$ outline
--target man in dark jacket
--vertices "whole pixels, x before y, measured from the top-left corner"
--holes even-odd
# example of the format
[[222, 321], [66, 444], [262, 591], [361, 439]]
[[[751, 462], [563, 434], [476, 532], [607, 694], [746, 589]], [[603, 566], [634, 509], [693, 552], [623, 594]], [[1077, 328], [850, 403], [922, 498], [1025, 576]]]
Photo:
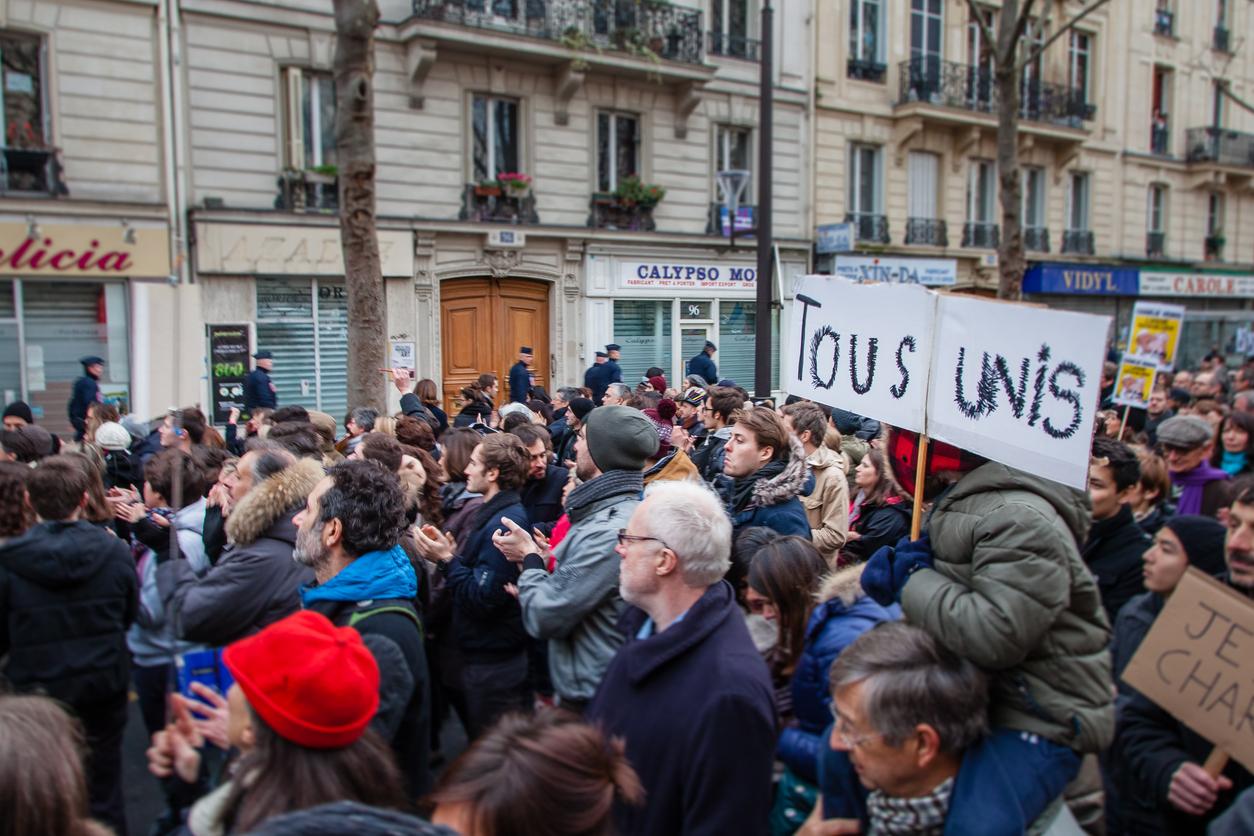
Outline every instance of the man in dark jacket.
[[180, 638], [219, 647], [251, 634], [299, 609], [299, 588], [313, 579], [312, 571], [291, 559], [297, 538], [293, 517], [325, 474], [319, 462], [300, 458], [270, 441], [241, 458], [237, 467], [238, 482], [232, 492], [234, 502], [225, 526], [231, 544], [203, 577], [198, 577], [186, 559], [173, 559], [157, 568], [158, 589], [167, 607], [176, 617]]
[[808, 489], [804, 450], [774, 411], [766, 408], [753, 408], [744, 413], [733, 426], [725, 447], [724, 479], [719, 482], [736, 535], [745, 528], [757, 526], [767, 527], [783, 535], [795, 535], [811, 540], [811, 528], [799, 496]]
[[707, 340], [704, 345], [702, 351], [688, 361], [686, 371], [687, 375], [700, 375], [712, 387], [718, 380], [717, 367], [712, 358], [717, 349], [714, 343]]
[[775, 706], [769, 672], [753, 644], [731, 586], [722, 579], [730, 565], [731, 526], [717, 497], [701, 484], [665, 480], [651, 485], [620, 537], [620, 593], [630, 606], [619, 623], [626, 642], [610, 664], [585, 716], [610, 736], [624, 738], [627, 756], [641, 779], [648, 801], [641, 806], [618, 805], [614, 813], [619, 832], [626, 834], [736, 833], [750, 835], [768, 833], [773, 757], [777, 731]]
[[724, 447], [731, 434], [735, 416], [744, 406], [744, 400], [736, 390], [723, 387], [718, 387], [711, 390], [701, 409], [701, 414], [706, 432], [700, 446], [690, 457], [703, 478], [708, 482], [714, 482], [723, 472], [725, 460]]
[[1163, 422], [1157, 429], [1157, 439], [1170, 476], [1177, 513], [1184, 515], [1201, 514], [1214, 517], [1229, 503], [1228, 473], [1210, 464], [1213, 450], [1215, 431], [1205, 419], [1194, 415], [1178, 415]]
[[75, 430], [75, 440], [81, 442], [86, 434], [86, 423], [88, 407], [93, 403], [103, 402], [103, 396], [98, 385], [104, 368], [104, 360], [97, 356], [85, 356], [79, 360], [85, 373], [74, 382], [71, 400], [68, 405], [68, 417]]
[[606, 344], [607, 363], [606, 364], [609, 369], [609, 383], [622, 383], [623, 381], [621, 368], [619, 362], [621, 355], [621, 346], [615, 343]]
[[527, 449], [529, 458], [528, 478], [521, 491], [521, 500], [532, 525], [555, 522], [562, 515], [562, 495], [569, 473], [568, 469], [549, 463], [552, 456], [551, 440], [546, 429], [534, 424], [522, 424], [510, 431], [520, 439]]
[[250, 413], [258, 407], [273, 409], [277, 408], [277, 391], [271, 379], [270, 372], [273, 367], [273, 353], [268, 350], [262, 350], [254, 353], [255, 367], [246, 377], [244, 383], [244, 402], [245, 410]]
[[531, 385], [531, 374], [528, 368], [534, 359], [532, 348], [528, 346], [520, 346], [517, 362], [509, 369], [509, 386], [511, 402], [526, 403], [528, 399]]
[[1168, 406], [1168, 390], [1164, 388], [1156, 388], [1151, 392], [1146, 411], [1147, 418], [1143, 429], [1147, 435], [1150, 447], [1157, 445], [1157, 430], [1162, 423], [1175, 416], [1175, 412]]
[[[580, 397], [580, 391], [574, 387], [560, 387], [554, 394], [552, 402], [553, 412], [553, 421], [547, 426], [551, 439], [551, 443], [556, 453], [562, 446], [569, 428], [568, 418], [570, 403], [575, 399]], [[557, 462], [561, 465], [562, 459], [558, 458]]]
[[466, 469], [467, 489], [485, 498], [470, 524], [469, 533], [453, 552], [453, 542], [430, 524], [415, 532], [415, 545], [425, 558], [434, 562], [445, 577], [445, 587], [453, 603], [452, 633], [463, 655], [462, 687], [467, 713], [468, 734], [473, 740], [506, 712], [526, 709], [531, 703], [526, 649], [528, 636], [523, 628], [519, 600], [505, 587], [518, 584], [519, 569], [504, 556], [493, 542], [493, 533], [506, 530], [501, 521], [504, 516], [526, 531], [531, 527], [518, 492], [527, 477], [529, 462], [526, 448], [518, 437], [505, 432], [485, 436], [474, 450]]
[[576, 460], [575, 448], [583, 422], [591, 411], [595, 408], [595, 404], [589, 398], [575, 397], [569, 404], [566, 420], [567, 428], [560, 444], [555, 445], [555, 460], [558, 465], [569, 468]]
[[592, 400], [596, 406], [600, 406], [606, 389], [611, 382], [613, 369], [608, 365], [608, 353], [601, 351], [596, 351], [594, 364], [586, 370], [584, 377], [584, 386], [592, 392]]
[[1126, 602], [1144, 590], [1142, 578], [1142, 556], [1152, 543], [1134, 518], [1129, 500], [1130, 491], [1140, 480], [1139, 458], [1126, 444], [1109, 438], [1097, 438], [1093, 444], [1089, 471], [1088, 490], [1092, 505], [1093, 522], [1082, 550], [1083, 558], [1096, 579], [1109, 622], [1113, 625], [1119, 611]]
[[1, 673], [18, 692], [43, 693], [69, 706], [83, 723], [89, 755], [87, 767], [91, 814], [122, 834], [126, 832], [122, 779], [122, 740], [126, 719], [130, 660], [125, 635], [138, 614], [138, 587], [133, 558], [125, 542], [80, 518], [88, 500], [88, 479], [80, 466], [67, 457], [47, 458], [27, 476], [27, 495], [41, 521], [25, 534], [0, 546], [0, 660], [8, 656]]
[[327, 616], [335, 625], [356, 627], [380, 667], [379, 707], [372, 725], [391, 745], [406, 781], [410, 800], [423, 796], [429, 788], [427, 756], [430, 740], [429, 674], [420, 621], [414, 603], [417, 592], [417, 576], [399, 541], [407, 525], [406, 500], [397, 477], [375, 461], [347, 461], [334, 466], [310, 494], [305, 507], [293, 520], [298, 529], [294, 558], [314, 571], [316, 583], [301, 590], [303, 606]]

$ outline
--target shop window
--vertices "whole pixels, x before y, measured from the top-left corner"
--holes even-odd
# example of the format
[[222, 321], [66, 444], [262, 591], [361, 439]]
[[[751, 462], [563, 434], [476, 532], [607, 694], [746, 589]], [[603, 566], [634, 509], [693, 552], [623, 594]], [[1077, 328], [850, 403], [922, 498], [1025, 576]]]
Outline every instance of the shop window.
[[643, 378], [647, 369], [654, 366], [665, 370], [668, 382], [673, 384], [672, 321], [672, 303], [668, 301], [616, 300], [613, 309], [613, 340], [622, 346], [622, 356], [620, 362], [624, 382], [633, 387]]
[[473, 179], [477, 184], [495, 180], [501, 173], [520, 172], [519, 102], [512, 99], [475, 95], [472, 103]]
[[346, 288], [342, 282], [326, 279], [259, 278], [256, 283], [257, 321], [257, 347], [271, 350], [275, 357], [272, 379], [281, 405], [297, 404], [328, 413], [341, 423], [347, 408], [347, 374], [345, 362], [348, 338]]
[[[756, 302], [723, 300], [719, 304], [718, 352], [715, 356], [720, 379], [730, 379], [750, 392], [754, 391], [755, 368], [754, 360], [756, 317]], [[778, 312], [772, 315], [771, 375], [771, 389], [779, 389], [779, 333]]]
[[3, 74], [3, 86], [0, 93], [4, 117], [3, 152], [1, 180], [5, 190], [23, 192], [58, 192], [62, 190], [44, 95], [46, 51], [44, 41], [39, 36], [9, 31], [0, 31], [0, 68]]
[[600, 111], [597, 115], [597, 154], [598, 188], [599, 192], [613, 192], [624, 179], [634, 176], [638, 177], [640, 168], [640, 137], [639, 118], [635, 115]]

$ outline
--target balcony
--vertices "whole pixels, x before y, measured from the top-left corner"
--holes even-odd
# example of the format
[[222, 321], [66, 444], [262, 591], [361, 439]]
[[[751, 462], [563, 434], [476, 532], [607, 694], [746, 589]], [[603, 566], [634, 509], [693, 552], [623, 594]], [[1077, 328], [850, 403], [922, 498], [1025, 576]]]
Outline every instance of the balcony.
[[1157, 9], [1155, 14], [1154, 29], [1154, 34], [1169, 37], [1174, 37], [1174, 14], [1171, 10], [1165, 9]]
[[498, 186], [472, 184], [465, 185], [462, 209], [459, 214], [459, 219], [483, 222], [521, 224], [539, 224], [539, 219], [536, 211], [534, 194], [529, 191], [522, 194], [512, 194]]
[[1224, 247], [1226, 243], [1226, 239], [1223, 234], [1217, 232], [1206, 237], [1204, 241], [1204, 257], [1206, 261], [1222, 261]]
[[638, 231], [654, 231], [656, 227], [653, 216], [653, 205], [623, 201], [615, 193], [594, 193], [590, 202], [590, 212], [587, 224], [590, 228], [615, 230]]
[[743, 36], [711, 31], [708, 35], [708, 53], [713, 56], [736, 58], [752, 61], [759, 61], [760, 40]]
[[1042, 227], [1023, 227], [1022, 231], [1025, 249], [1029, 251], [1049, 253], [1050, 249], [1050, 237], [1048, 228]]
[[1186, 135], [1187, 160], [1191, 163], [1207, 162], [1236, 167], [1254, 167], [1254, 135], [1220, 128], [1205, 127], [1187, 129]]
[[1062, 242], [1062, 253], [1077, 255], [1095, 255], [1094, 234], [1091, 230], [1064, 230]]
[[[924, 57], [902, 62], [899, 66], [899, 97], [895, 107], [916, 110], [936, 121], [969, 124], [973, 121], [995, 129], [999, 100], [992, 72], [986, 68]], [[1095, 118], [1097, 108], [1086, 100], [1082, 90], [1035, 81], [1021, 86], [1021, 116], [1029, 123], [1078, 130], [1084, 130], [1084, 123]], [[949, 109], [985, 114], [982, 118], [974, 119], [938, 109]], [[1041, 131], [1029, 124], [1022, 126], [1026, 132], [1042, 135]], [[1082, 139], [1079, 135], [1067, 133], [1067, 139]]]
[[964, 224], [961, 246], [967, 248], [996, 249], [999, 245], [1000, 236], [998, 224], [986, 222], [968, 222]]
[[603, 50], [626, 52], [653, 62], [661, 60], [700, 65], [703, 61], [704, 32], [699, 10], [678, 7], [659, 0], [481, 0], [413, 0], [415, 18], [518, 36], [526, 36], [556, 42], [565, 48], [588, 50], [591, 56]]
[[884, 83], [887, 67], [881, 62], [853, 59], [849, 59], [847, 63], [847, 76], [852, 79], [876, 83]]
[[1146, 254], [1148, 258], [1161, 258], [1165, 257], [1165, 233], [1150, 231], [1146, 237]]
[[1152, 154], [1164, 156], [1170, 155], [1169, 145], [1170, 133], [1169, 127], [1165, 124], [1156, 124], [1151, 126], [1151, 138], [1150, 149]]
[[21, 148], [5, 147], [0, 158], [0, 189], [7, 192], [61, 196], [68, 195], [59, 158], [59, 148]]
[[1213, 31], [1213, 38], [1212, 45], [1214, 50], [1226, 53], [1230, 52], [1230, 31], [1225, 27], [1221, 25], [1217, 25]]
[[882, 244], [890, 244], [890, 238], [888, 220], [885, 215], [868, 213], [847, 213], [843, 222], [854, 224], [855, 237], [857, 241], [865, 243]]
[[905, 245], [923, 245], [941, 247], [948, 247], [947, 226], [945, 220], [925, 218], [908, 218], [906, 226]]
[[334, 213], [338, 211], [338, 178], [334, 166], [325, 166], [317, 170], [302, 170], [288, 169], [283, 171], [278, 179], [278, 194], [275, 201], [275, 208], [284, 211], [301, 213], [312, 212]]

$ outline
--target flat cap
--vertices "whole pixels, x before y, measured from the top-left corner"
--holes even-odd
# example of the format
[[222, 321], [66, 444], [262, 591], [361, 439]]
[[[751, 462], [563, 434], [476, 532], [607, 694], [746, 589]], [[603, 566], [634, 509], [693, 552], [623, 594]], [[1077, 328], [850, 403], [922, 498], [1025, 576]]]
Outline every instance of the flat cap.
[[1214, 430], [1208, 421], [1200, 417], [1191, 415], [1173, 417], [1165, 421], [1158, 427], [1156, 435], [1158, 443], [1179, 448], [1197, 448], [1213, 440], [1214, 436]]

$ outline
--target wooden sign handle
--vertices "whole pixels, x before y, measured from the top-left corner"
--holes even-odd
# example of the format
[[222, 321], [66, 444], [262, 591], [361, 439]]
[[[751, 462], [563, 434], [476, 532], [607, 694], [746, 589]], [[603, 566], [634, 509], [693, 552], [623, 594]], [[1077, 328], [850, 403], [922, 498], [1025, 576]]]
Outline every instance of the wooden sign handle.
[[1122, 441], [1127, 424], [1131, 407], [1126, 405], [1125, 408], [1120, 425], [1119, 436], [1118, 440]]
[[1227, 765], [1229, 760], [1229, 755], [1219, 747], [1214, 747], [1208, 756], [1203, 766], [1204, 770], [1213, 778], [1218, 778]]
[[920, 434], [918, 455], [915, 478], [911, 530], [911, 540], [918, 540], [921, 530], [924, 480], [927, 472], [927, 455], [929, 443], [928, 435]]

